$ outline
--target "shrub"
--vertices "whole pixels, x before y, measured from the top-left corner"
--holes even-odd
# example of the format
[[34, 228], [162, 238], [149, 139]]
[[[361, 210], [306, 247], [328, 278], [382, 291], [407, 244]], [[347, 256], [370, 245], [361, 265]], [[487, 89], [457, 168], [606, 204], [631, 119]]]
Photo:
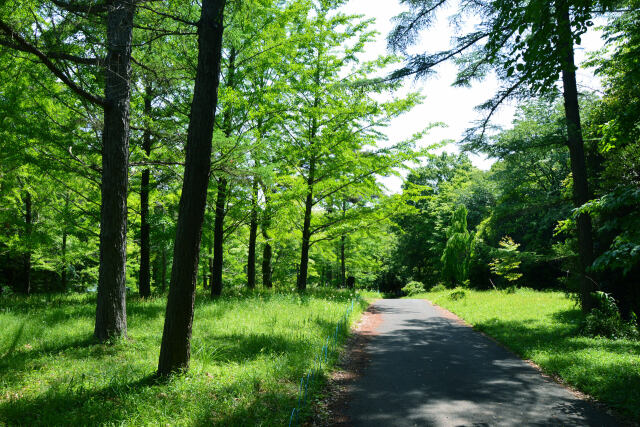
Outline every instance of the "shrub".
[[406, 295], [411, 296], [421, 293], [425, 292], [425, 288], [423, 283], [416, 281], [409, 281], [402, 289], [402, 290]]
[[431, 292], [442, 292], [447, 290], [447, 288], [444, 284], [440, 283], [431, 288]]
[[636, 319], [633, 312], [630, 321], [626, 321], [621, 318], [618, 308], [614, 299], [611, 295], [603, 292], [596, 292], [594, 296], [597, 304], [595, 308], [586, 316], [582, 326], [582, 334], [593, 337], [599, 336], [603, 337], [616, 339], [625, 338], [639, 338], [639, 332], [636, 326]]
[[454, 289], [449, 295], [449, 298], [453, 300], [458, 300], [462, 299], [466, 297], [466, 291], [462, 288], [457, 287], [459, 288]]

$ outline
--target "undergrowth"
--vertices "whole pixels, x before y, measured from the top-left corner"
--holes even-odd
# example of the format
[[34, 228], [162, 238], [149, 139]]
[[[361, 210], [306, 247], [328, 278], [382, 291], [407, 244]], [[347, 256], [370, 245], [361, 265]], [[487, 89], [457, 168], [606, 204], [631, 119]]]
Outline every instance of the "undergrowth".
[[582, 313], [563, 292], [544, 292], [527, 289], [518, 289], [513, 292], [497, 291], [479, 291], [467, 290], [464, 298], [451, 298], [450, 291], [431, 292], [420, 295], [460, 316], [474, 327], [495, 338], [523, 358], [532, 360], [548, 373], [560, 377], [569, 384], [611, 406], [624, 415], [640, 421], [640, 341], [628, 339], [612, 339], [601, 337], [588, 337], [580, 334], [584, 319]]
[[[160, 297], [144, 300], [133, 297], [127, 301], [128, 338], [111, 344], [97, 344], [92, 337], [96, 296], [84, 295], [9, 297], [0, 300], [0, 425], [100, 425], [285, 425], [295, 401], [300, 377], [313, 365], [313, 359], [345, 311], [352, 297], [349, 292], [316, 290], [305, 294], [265, 292], [245, 293], [213, 300], [198, 294], [193, 327], [191, 368], [188, 374], [173, 377], [164, 383], [155, 378], [166, 300]], [[351, 315], [351, 321], [357, 318], [366, 304], [362, 302]]]

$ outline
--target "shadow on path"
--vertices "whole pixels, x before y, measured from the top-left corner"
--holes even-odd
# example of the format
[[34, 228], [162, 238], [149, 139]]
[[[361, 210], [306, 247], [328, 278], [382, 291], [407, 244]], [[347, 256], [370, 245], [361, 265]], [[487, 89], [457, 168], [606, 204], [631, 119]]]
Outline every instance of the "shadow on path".
[[376, 303], [377, 308], [383, 315], [383, 322], [368, 346], [370, 364], [352, 387], [348, 411], [349, 425], [412, 426], [418, 425], [451, 426], [527, 425], [534, 426], [562, 425], [566, 426], [605, 425], [617, 425], [616, 420], [599, 411], [587, 402], [576, 397], [563, 387], [542, 376], [537, 370], [487, 338], [467, 327], [441, 316], [441, 312], [423, 300], [383, 300]]

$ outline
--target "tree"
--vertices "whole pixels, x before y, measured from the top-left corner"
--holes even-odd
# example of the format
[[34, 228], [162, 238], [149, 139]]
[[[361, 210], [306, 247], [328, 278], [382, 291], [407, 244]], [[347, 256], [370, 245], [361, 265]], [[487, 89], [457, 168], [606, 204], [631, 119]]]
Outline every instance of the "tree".
[[451, 219], [451, 224], [447, 231], [448, 239], [443, 253], [441, 259], [443, 265], [442, 270], [443, 279], [447, 282], [454, 285], [464, 285], [467, 279], [472, 237], [467, 229], [467, 210], [464, 205], [460, 205], [453, 213]]
[[[16, 30], [0, 16], [0, 44], [32, 55], [73, 91], [88, 101], [104, 108], [104, 126], [102, 132], [102, 162], [100, 236], [100, 264], [95, 328], [94, 335], [101, 341], [126, 335], [126, 244], [129, 138], [130, 59], [135, 3], [125, 0], [116, 0], [107, 4], [91, 6], [60, 1], [54, 2], [58, 8], [42, 7], [38, 11], [49, 16], [43, 19], [38, 18], [33, 26], [24, 25]], [[89, 17], [94, 15], [103, 16], [106, 33], [106, 47], [104, 60], [75, 55], [74, 46], [63, 42], [70, 39], [85, 39], [82, 28], [74, 30], [73, 22], [77, 16]], [[65, 70], [66, 64], [74, 64], [79, 67], [100, 63], [104, 68], [104, 98], [94, 95], [72, 79]], [[55, 25], [57, 15], [71, 18], [59, 27]], [[31, 41], [23, 33], [33, 32]], [[43, 47], [37, 41], [42, 41]]]
[[199, 24], [198, 57], [196, 77], [187, 138], [185, 168], [174, 249], [173, 264], [157, 375], [165, 376], [175, 372], [188, 370], [190, 358], [190, 344], [193, 316], [198, 260], [201, 236], [201, 230], [204, 217], [211, 161], [211, 150], [218, 91], [223, 32], [223, 20], [226, 0], [203, 0]]
[[[407, 65], [393, 74], [393, 79], [409, 75], [424, 76], [430, 73], [436, 65], [454, 58], [460, 66], [455, 85], [468, 85], [472, 80], [482, 78], [489, 69], [494, 69], [505, 84], [492, 100], [481, 107], [489, 111], [479, 127], [469, 131], [467, 148], [473, 149], [475, 141], [482, 140], [492, 115], [506, 99], [533, 94], [546, 94], [555, 91], [555, 82], [561, 77], [564, 101], [567, 137], [566, 142], [570, 153], [575, 207], [581, 206], [590, 199], [575, 74], [574, 47], [592, 23], [591, 19], [597, 8], [604, 11], [616, 2], [559, 0], [512, 1], [508, 0], [462, 1], [458, 20], [468, 16], [480, 17], [480, 22], [472, 31], [456, 38], [451, 49], [431, 54], [420, 54], [409, 57]], [[398, 24], [389, 36], [389, 43], [395, 49], [404, 50], [416, 42], [419, 32], [433, 22], [435, 12], [447, 4], [446, 0], [405, 0], [413, 9], [398, 16]], [[591, 220], [587, 214], [581, 214], [577, 220], [581, 288], [580, 293], [583, 310], [588, 311], [592, 308], [590, 295], [592, 284], [586, 273], [593, 260], [593, 244]]]
[[505, 235], [499, 244], [501, 248], [498, 258], [496, 258], [489, 264], [492, 272], [502, 277], [511, 283], [516, 281], [522, 277], [522, 273], [518, 271], [521, 262], [518, 258], [518, 250], [519, 244], [515, 243], [511, 237]]

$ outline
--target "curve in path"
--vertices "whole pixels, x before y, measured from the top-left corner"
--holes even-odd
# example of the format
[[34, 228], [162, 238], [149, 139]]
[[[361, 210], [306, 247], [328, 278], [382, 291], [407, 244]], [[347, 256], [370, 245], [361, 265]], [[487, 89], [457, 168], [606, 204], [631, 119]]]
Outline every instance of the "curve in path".
[[443, 311], [424, 300], [382, 300], [375, 303], [376, 311], [382, 314], [383, 320], [366, 348], [370, 362], [350, 389], [346, 413], [349, 425], [360, 426], [511, 426], [516, 425], [539, 426], [557, 425], [570, 426], [607, 426], [618, 425], [615, 419], [596, 409], [589, 403], [575, 396], [565, 388], [542, 376], [539, 371], [486, 337], [447, 317]]

